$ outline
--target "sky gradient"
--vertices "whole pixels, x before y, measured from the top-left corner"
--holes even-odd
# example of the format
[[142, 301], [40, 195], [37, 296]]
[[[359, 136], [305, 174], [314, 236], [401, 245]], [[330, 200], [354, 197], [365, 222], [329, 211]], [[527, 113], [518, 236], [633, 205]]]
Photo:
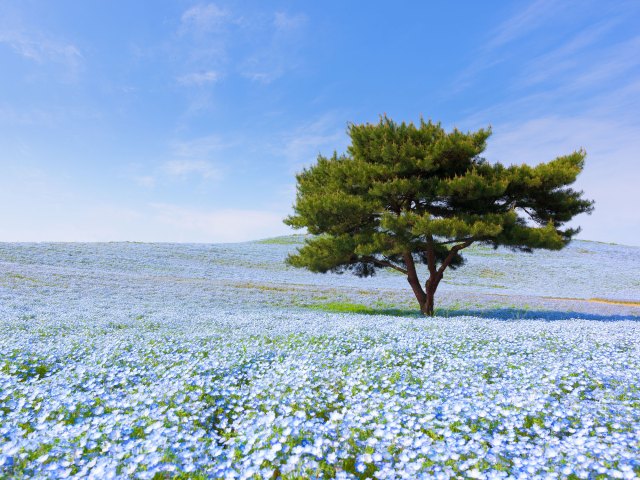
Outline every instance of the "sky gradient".
[[391, 2], [345, 1], [309, 2], [279, 1], [208, 2], [0, 1], [0, 241], [109, 241], [226, 242], [262, 238], [291, 232], [281, 221], [291, 210], [295, 194], [295, 173], [314, 162], [317, 155], [345, 151], [347, 123], [376, 122], [384, 112], [396, 121], [418, 121], [421, 116], [467, 131], [491, 125], [493, 131], [485, 157], [491, 162], [536, 164], [584, 147], [588, 154], [585, 168], [576, 185], [596, 202], [594, 214], [579, 216], [573, 224], [583, 226], [579, 238], [640, 246], [640, 211], [636, 201], [640, 180], [640, 1]]

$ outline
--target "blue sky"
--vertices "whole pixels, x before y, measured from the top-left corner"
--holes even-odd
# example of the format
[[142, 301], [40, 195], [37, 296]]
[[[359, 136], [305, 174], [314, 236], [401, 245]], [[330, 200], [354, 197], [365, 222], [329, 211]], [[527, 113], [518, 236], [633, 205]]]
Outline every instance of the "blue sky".
[[493, 126], [486, 158], [505, 163], [539, 163], [582, 147], [588, 151], [586, 167], [577, 185], [596, 201], [595, 213], [577, 218], [584, 239], [640, 245], [640, 217], [636, 196], [640, 183], [640, 3], [636, 1], [392, 2], [352, 1], [133, 2], [115, 1], [0, 1], [0, 241], [115, 241], [225, 242], [261, 238], [289, 232], [280, 220], [290, 212], [296, 190], [294, 174], [313, 162], [318, 154], [345, 150], [347, 122], [376, 121], [382, 112], [397, 120], [417, 121], [421, 115], [464, 130]]

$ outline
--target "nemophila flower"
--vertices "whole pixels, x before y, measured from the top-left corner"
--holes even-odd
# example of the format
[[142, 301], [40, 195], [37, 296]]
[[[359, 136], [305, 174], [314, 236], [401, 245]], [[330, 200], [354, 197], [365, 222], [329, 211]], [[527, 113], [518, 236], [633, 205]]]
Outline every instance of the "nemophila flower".
[[[638, 323], [632, 321], [598, 322], [577, 319], [557, 321], [520, 320], [509, 322], [471, 317], [429, 320], [378, 316], [328, 314], [315, 311], [287, 310], [269, 304], [243, 305], [226, 282], [255, 281], [256, 269], [230, 264], [253, 258], [231, 247], [183, 246], [102, 246], [90, 252], [73, 245], [9, 250], [21, 259], [18, 267], [48, 286], [20, 285], [0, 290], [0, 352], [9, 352], [0, 359], [0, 468], [3, 476], [58, 478], [87, 476], [151, 478], [176, 471], [218, 478], [248, 478], [253, 474], [270, 478], [276, 470], [305, 477], [350, 478], [371, 474], [376, 478], [449, 478], [479, 471], [479, 478], [549, 477], [552, 470], [564, 475], [634, 478], [640, 471], [637, 437], [640, 421], [638, 409]], [[273, 269], [274, 278], [287, 284], [306, 283], [307, 275]], [[64, 255], [75, 249], [89, 261], [85, 266], [68, 263]], [[320, 282], [331, 288], [336, 277], [321, 277]], [[230, 265], [215, 263], [224, 253]], [[217, 267], [205, 267], [202, 257]]]

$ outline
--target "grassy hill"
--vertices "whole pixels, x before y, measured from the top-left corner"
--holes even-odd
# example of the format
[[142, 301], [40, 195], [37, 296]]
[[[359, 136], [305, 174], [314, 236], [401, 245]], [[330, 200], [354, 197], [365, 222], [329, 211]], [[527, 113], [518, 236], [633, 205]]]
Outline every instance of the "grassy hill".
[[[577, 241], [564, 251], [517, 255], [505, 250], [471, 249], [468, 266], [445, 278], [436, 319], [419, 317], [404, 278], [388, 272], [367, 280], [345, 275], [316, 275], [284, 266], [283, 260], [302, 240], [299, 236], [236, 244], [200, 245], [120, 243], [84, 244], [0, 244], [0, 478], [204, 478], [283, 479], [318, 478], [550, 478], [636, 478], [640, 473], [638, 434], [640, 427], [640, 321], [637, 248]], [[596, 296], [615, 303], [589, 301]]]

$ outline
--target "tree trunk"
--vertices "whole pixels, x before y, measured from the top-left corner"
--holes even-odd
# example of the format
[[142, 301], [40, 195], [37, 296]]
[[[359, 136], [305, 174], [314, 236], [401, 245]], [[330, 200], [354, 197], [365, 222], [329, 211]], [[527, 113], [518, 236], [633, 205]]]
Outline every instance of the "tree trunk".
[[435, 276], [430, 276], [426, 283], [425, 288], [425, 296], [424, 307], [420, 309], [424, 314], [430, 316], [434, 316], [434, 301], [435, 293], [440, 282], [443, 276], [439, 271]]
[[416, 277], [410, 276], [408, 280], [414, 292], [416, 298], [419, 304], [421, 313], [427, 316], [434, 316], [434, 299], [436, 290], [439, 283], [439, 279], [443, 276], [439, 275], [434, 282], [430, 277], [425, 286], [425, 290], [423, 290]]
[[417, 277], [409, 276], [408, 281], [411, 286], [415, 296], [420, 306], [421, 312], [426, 314], [424, 307], [426, 303], [426, 297], [425, 293], [422, 288]]
[[421, 308], [422, 313], [429, 316], [434, 316], [434, 300], [435, 290], [428, 289], [426, 292], [426, 299], [424, 304]]
[[404, 253], [404, 258], [407, 269], [407, 280], [411, 287], [418, 302], [420, 307], [420, 311], [424, 314], [426, 314], [425, 308], [426, 302], [426, 295], [421, 285], [416, 271], [415, 264], [411, 255], [408, 251]]
[[414, 295], [415, 295], [417, 299], [421, 309], [427, 298], [423, 291], [417, 278], [413, 278], [409, 277], [408, 280]]

